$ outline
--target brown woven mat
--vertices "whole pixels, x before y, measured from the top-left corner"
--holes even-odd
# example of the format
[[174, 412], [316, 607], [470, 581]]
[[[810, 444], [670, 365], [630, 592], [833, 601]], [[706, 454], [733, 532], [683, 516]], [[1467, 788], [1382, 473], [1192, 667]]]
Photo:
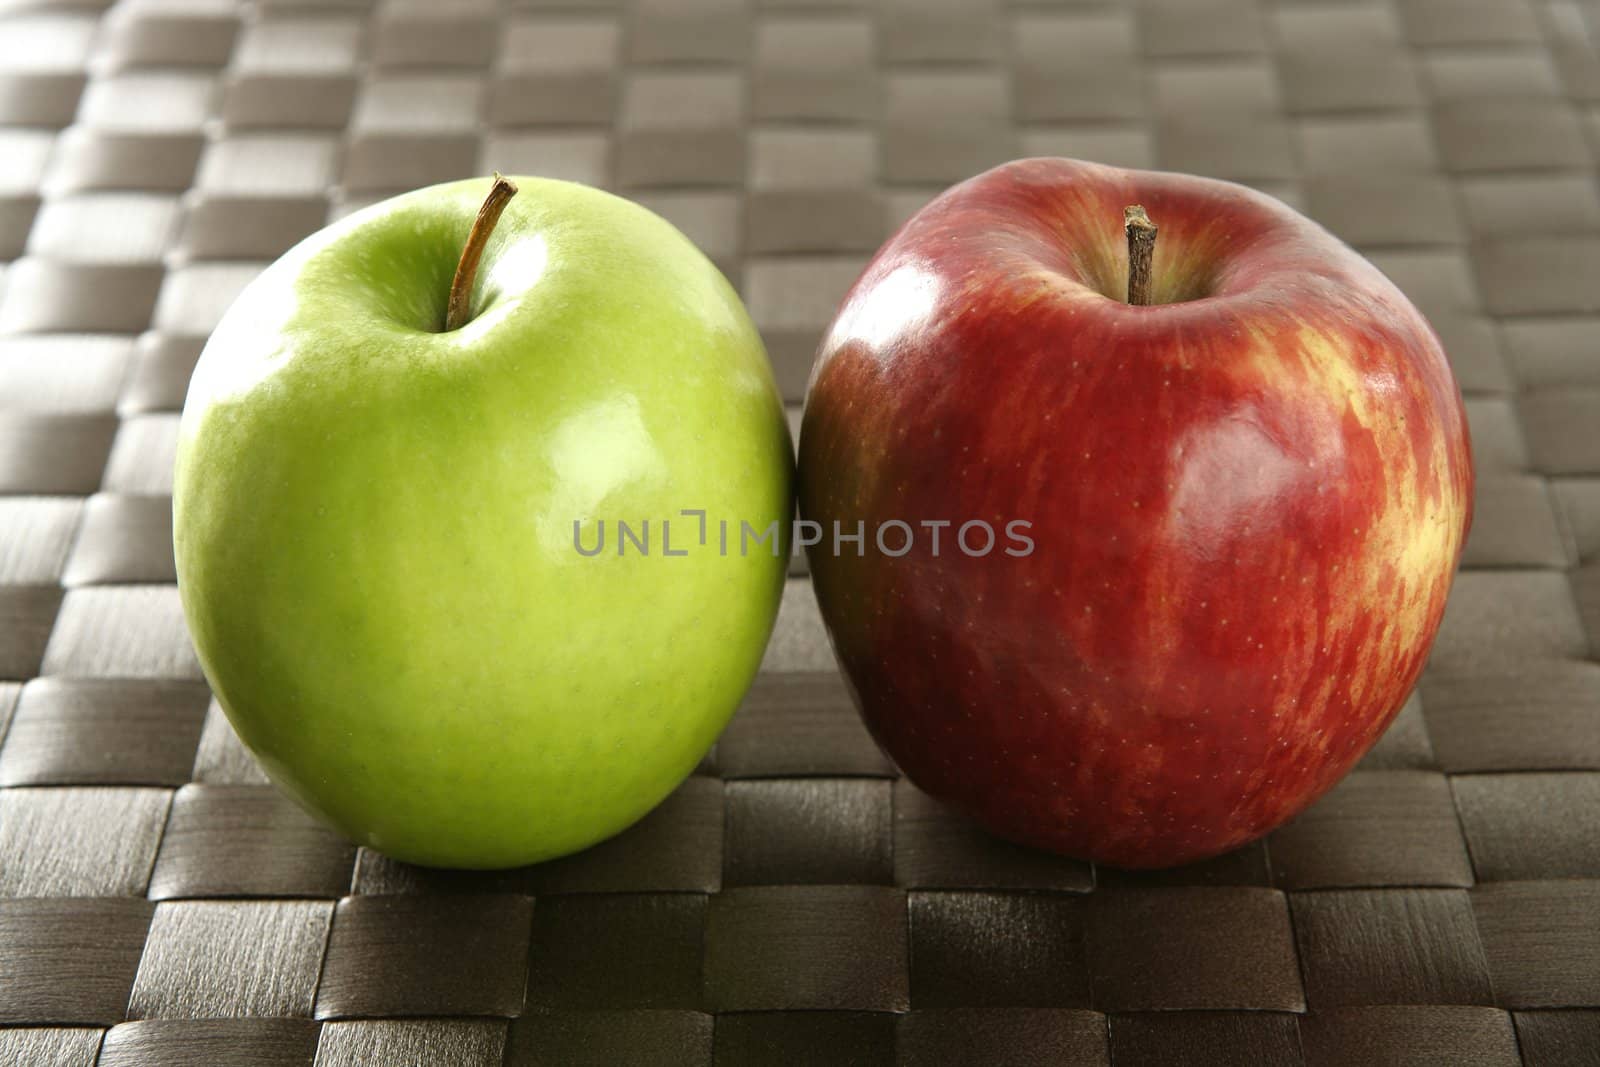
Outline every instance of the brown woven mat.
[[[1589, 0], [825, 0], [257, 0], [0, 1], [0, 1026], [0, 1063], [38, 1065], [907, 1065], [1163, 1064], [1572, 1066], [1600, 1064], [1600, 217], [1600, 10]], [[240, 286], [302, 234], [388, 192], [492, 169], [576, 178], [623, 190], [679, 223], [742, 287], [792, 403], [798, 403], [818, 331], [871, 248], [942, 185], [1018, 154], [1063, 154], [1243, 179], [1302, 207], [1372, 256], [1433, 318], [1466, 390], [1480, 475], [1476, 528], [1427, 677], [1392, 732], [1336, 793], [1263, 844], [1193, 869], [1137, 877], [1009, 848], [966, 828], [909, 788], [871, 746], [837, 681], [803, 574], [794, 577], [762, 680], [704, 770], [635, 830], [591, 852], [537, 869], [487, 877], [421, 872], [354, 849], [311, 824], [269, 787], [210, 701], [185, 633], [173, 579], [168, 496], [177, 414], [199, 345]]]

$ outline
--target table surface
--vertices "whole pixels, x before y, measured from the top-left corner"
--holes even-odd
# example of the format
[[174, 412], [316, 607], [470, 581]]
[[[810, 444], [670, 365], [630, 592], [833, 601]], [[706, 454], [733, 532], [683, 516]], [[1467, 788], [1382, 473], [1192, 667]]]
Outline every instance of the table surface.
[[[1037, 0], [535, 0], [517, 3], [164, 0], [115, 4], [0, 0], [0, 892], [0, 1062], [32, 1064], [821, 1064], [1592, 1065], [1600, 1062], [1600, 590], [1600, 8], [1587, 0]], [[740, 286], [796, 407], [816, 340], [843, 289], [891, 227], [952, 181], [1019, 154], [1059, 154], [1237, 178], [1298, 205], [1369, 255], [1432, 317], [1465, 391], [1480, 477], [1475, 529], [1427, 675], [1387, 736], [1335, 792], [1262, 844], [1194, 868], [1138, 877], [1010, 848], [966, 828], [896, 777], [862, 730], [837, 679], [803, 572], [795, 572], [759, 684], [703, 770], [631, 832], [580, 857], [497, 876], [424, 873], [354, 848], [313, 825], [272, 790], [208, 697], [172, 584], [169, 499], [177, 415], [200, 344], [241, 285], [302, 234], [392, 191], [493, 169], [575, 178], [624, 191], [680, 224]]]

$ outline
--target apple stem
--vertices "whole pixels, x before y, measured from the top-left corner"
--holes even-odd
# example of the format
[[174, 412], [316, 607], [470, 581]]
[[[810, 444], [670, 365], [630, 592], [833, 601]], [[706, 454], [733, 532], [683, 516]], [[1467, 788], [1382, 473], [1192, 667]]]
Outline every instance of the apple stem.
[[470, 231], [455, 272], [449, 295], [444, 328], [446, 332], [458, 330], [470, 319], [471, 297], [480, 260], [485, 247], [506, 206], [519, 189], [515, 184], [496, 172], [493, 176], [493, 183], [479, 211]]
[[1152, 303], [1153, 275], [1153, 257], [1158, 228], [1150, 219], [1142, 206], [1133, 205], [1125, 208], [1124, 219], [1128, 247], [1129, 267], [1127, 304], [1143, 307]]

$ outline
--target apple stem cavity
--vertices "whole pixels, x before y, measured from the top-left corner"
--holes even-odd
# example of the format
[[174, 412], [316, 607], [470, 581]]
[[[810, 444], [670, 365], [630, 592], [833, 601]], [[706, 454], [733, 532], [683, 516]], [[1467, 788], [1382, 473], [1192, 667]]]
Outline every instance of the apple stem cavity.
[[1153, 258], [1158, 227], [1150, 220], [1143, 206], [1133, 205], [1125, 208], [1124, 215], [1125, 232], [1127, 237], [1129, 262], [1127, 304], [1146, 307], [1152, 303], [1153, 275]]
[[464, 326], [470, 319], [471, 298], [478, 268], [484, 249], [506, 206], [519, 190], [515, 184], [496, 172], [493, 176], [493, 183], [476, 217], [462, 251], [453, 279], [448, 300], [444, 328], [445, 332], [452, 332]]

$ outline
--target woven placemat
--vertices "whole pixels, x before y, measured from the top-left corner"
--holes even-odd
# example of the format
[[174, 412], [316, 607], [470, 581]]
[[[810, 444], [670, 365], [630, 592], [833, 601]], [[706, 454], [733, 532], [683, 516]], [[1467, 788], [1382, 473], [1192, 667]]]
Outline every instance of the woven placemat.
[[[1600, 1063], [1600, 622], [1600, 9], [1588, 0], [739, 0], [325, 0], [0, 1], [0, 1063], [35, 1065], [933, 1065], [1592, 1065]], [[1467, 398], [1480, 476], [1476, 525], [1427, 676], [1391, 732], [1335, 793], [1259, 846], [1186, 870], [1135, 876], [1015, 849], [972, 831], [895, 777], [850, 710], [798, 566], [759, 685], [703, 770], [633, 831], [590, 852], [532, 870], [475, 876], [415, 870], [350, 846], [310, 822], [271, 788], [210, 700], [185, 632], [173, 577], [169, 501], [177, 414], [198, 349], [230, 299], [266, 262], [327, 220], [394, 191], [495, 169], [579, 179], [626, 192], [675, 221], [740, 285], [796, 407], [820, 329], [866, 257], [891, 228], [946, 184], [1018, 154], [1059, 154], [1237, 178], [1297, 204], [1366, 252], [1421, 305], [1444, 338]]]

